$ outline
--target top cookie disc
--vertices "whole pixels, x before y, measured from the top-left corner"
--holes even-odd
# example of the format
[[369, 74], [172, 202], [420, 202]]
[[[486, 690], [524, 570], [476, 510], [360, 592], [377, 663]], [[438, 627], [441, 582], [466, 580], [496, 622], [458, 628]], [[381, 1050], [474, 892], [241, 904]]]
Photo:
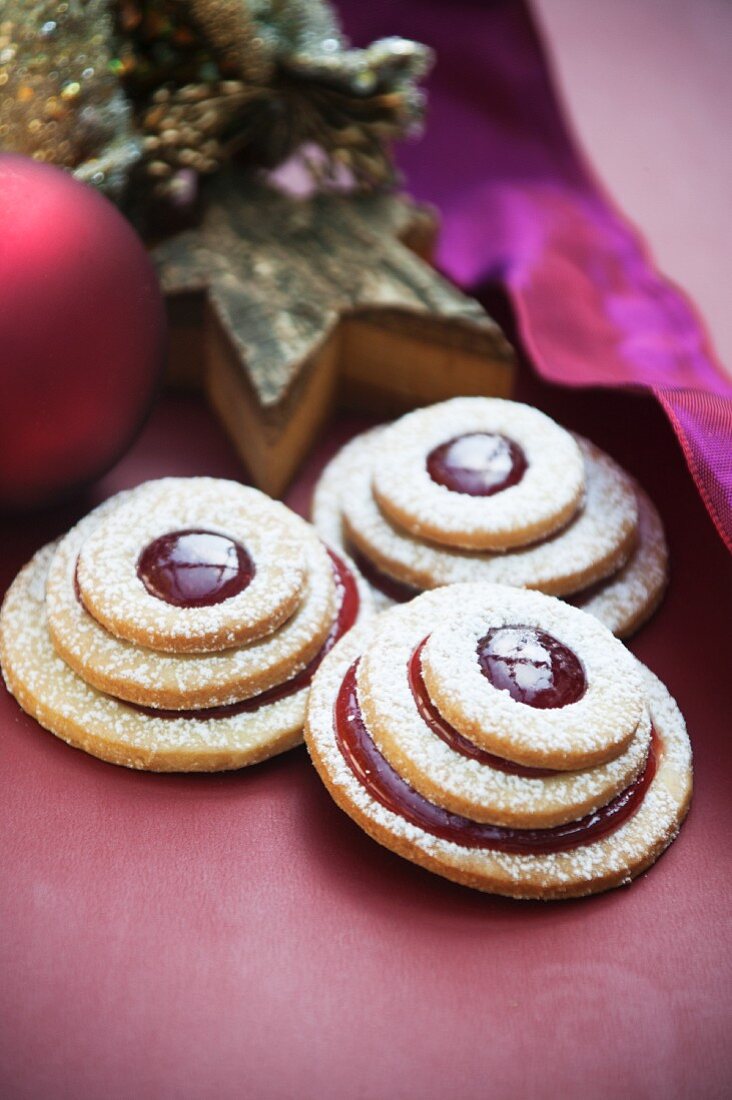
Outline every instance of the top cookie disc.
[[234, 482], [209, 478], [169, 478], [147, 483], [124, 495], [118, 506], [112, 508], [80, 548], [76, 572], [79, 595], [91, 615], [116, 637], [165, 652], [210, 652], [245, 644], [272, 633], [295, 612], [306, 591], [301, 519], [256, 490]]
[[537, 541], [566, 525], [580, 506], [584, 490], [584, 470], [581, 452], [571, 435], [538, 410], [513, 401], [467, 396], [413, 412], [382, 432], [373, 477], [373, 493], [385, 515], [415, 535], [454, 547], [503, 550]]
[[643, 714], [643, 693], [632, 655], [598, 620], [554, 598], [539, 593], [496, 585], [466, 585], [441, 589], [429, 594], [435, 610], [435, 625], [424, 641], [420, 659], [421, 673], [429, 696], [443, 717], [466, 738], [499, 757], [530, 767], [576, 770], [604, 764], [625, 752], [636, 733]]

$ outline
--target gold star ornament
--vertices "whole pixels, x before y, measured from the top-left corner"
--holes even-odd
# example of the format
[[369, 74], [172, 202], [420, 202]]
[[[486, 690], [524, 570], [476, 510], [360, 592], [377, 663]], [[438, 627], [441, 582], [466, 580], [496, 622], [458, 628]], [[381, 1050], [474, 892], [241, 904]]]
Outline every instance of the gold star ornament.
[[202, 223], [162, 242], [153, 252], [168, 303], [171, 325], [171, 376], [180, 383], [200, 382], [259, 488], [279, 496], [337, 403], [388, 415], [458, 394], [510, 394], [514, 355], [498, 327], [479, 305], [440, 276], [428, 263], [437, 225], [432, 211], [399, 195], [318, 193], [300, 200], [250, 175], [228, 170], [211, 181]]

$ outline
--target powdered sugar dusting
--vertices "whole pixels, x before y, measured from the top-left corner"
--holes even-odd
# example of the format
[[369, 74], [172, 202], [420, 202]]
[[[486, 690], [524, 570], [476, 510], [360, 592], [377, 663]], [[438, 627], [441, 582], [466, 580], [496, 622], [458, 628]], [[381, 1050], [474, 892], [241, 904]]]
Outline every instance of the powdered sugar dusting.
[[314, 489], [311, 508], [311, 518], [314, 525], [324, 539], [337, 550], [346, 550], [347, 546], [343, 520], [342, 498], [352, 464], [359, 459], [362, 448], [375, 440], [386, 429], [377, 426], [359, 435], [343, 446], [323, 469]]

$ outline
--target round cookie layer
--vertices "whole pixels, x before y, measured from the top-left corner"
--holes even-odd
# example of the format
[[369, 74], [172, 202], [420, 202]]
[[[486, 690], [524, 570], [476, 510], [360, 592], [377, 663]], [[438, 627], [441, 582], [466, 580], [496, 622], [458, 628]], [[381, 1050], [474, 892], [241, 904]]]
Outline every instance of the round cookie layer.
[[347, 540], [370, 559], [379, 569], [400, 581], [424, 589], [465, 582], [492, 582], [537, 589], [551, 595], [562, 595], [582, 589], [616, 571], [626, 561], [636, 542], [638, 509], [632, 480], [608, 457], [586, 440], [577, 440], [585, 462], [586, 492], [584, 507], [567, 528], [545, 542], [500, 554], [441, 547], [414, 537], [387, 521], [371, 494], [371, 468], [381, 437], [357, 438], [345, 447], [339, 467], [341, 485], [340, 498]]
[[419, 712], [409, 681], [409, 665], [418, 644], [429, 635], [445, 613], [444, 600], [439, 599], [442, 589], [381, 615], [373, 624], [358, 668], [358, 694], [364, 719], [378, 749], [391, 765], [412, 787], [431, 802], [476, 821], [521, 828], [549, 827], [575, 820], [607, 803], [634, 780], [645, 764], [650, 741], [650, 721], [646, 710], [627, 749], [612, 761], [587, 770], [532, 777], [506, 772], [456, 750], [429, 727]]
[[[585, 475], [581, 452], [572, 436], [539, 410], [516, 402], [486, 397], [460, 397], [407, 414], [383, 431], [374, 454], [372, 487], [375, 500], [388, 520], [415, 536], [448, 546], [476, 549], [503, 550], [537, 541], [566, 525], [578, 509], [583, 496]], [[526, 469], [518, 482], [490, 496], [476, 496], [454, 490], [434, 481], [428, 469], [428, 456], [442, 444], [477, 435], [500, 438], [518, 446], [525, 457]]]
[[[435, 608], [434, 627], [422, 651], [422, 671], [428, 694], [444, 718], [464, 736], [491, 753], [525, 766], [573, 771], [612, 761], [629, 747], [644, 714], [644, 691], [631, 654], [602, 624], [590, 616], [554, 598], [526, 590], [488, 585], [466, 585], [444, 588], [417, 598], [416, 603], [429, 597]], [[563, 706], [541, 709], [513, 699], [508, 691], [495, 687], [483, 673], [478, 657], [478, 644], [490, 629], [518, 626], [545, 631], [580, 659], [586, 686], [580, 698]], [[545, 653], [528, 641], [532, 675], [546, 676]]]
[[45, 582], [55, 547], [49, 545], [38, 552], [18, 576], [8, 592], [0, 618], [0, 658], [6, 683], [24, 710], [60, 739], [101, 759], [118, 765], [154, 771], [213, 771], [233, 769], [252, 764], [289, 749], [300, 741], [309, 688], [250, 713], [205, 720], [190, 717], [169, 719], [150, 716], [90, 686], [55, 653], [48, 631], [44, 598]]
[[516, 898], [548, 900], [584, 896], [626, 884], [651, 865], [675, 837], [688, 810], [692, 787], [691, 751], [682, 716], [664, 686], [647, 669], [641, 668], [647, 701], [657, 739], [657, 768], [638, 811], [615, 831], [594, 842], [568, 851], [539, 855], [513, 855], [497, 851], [470, 848], [436, 836], [379, 803], [358, 780], [341, 753], [334, 728], [334, 704], [347, 670], [362, 652], [370, 632], [368, 627], [354, 631], [332, 651], [315, 677], [309, 701], [305, 737], [312, 761], [335, 802], [376, 841], [398, 854], [446, 878], [477, 889]]
[[[178, 653], [212, 652], [251, 642], [271, 634], [291, 616], [303, 597], [305, 565], [301, 547], [304, 523], [298, 516], [258, 491], [231, 481], [201, 477], [193, 478], [168, 478], [148, 482], [129, 492], [102, 519], [80, 547], [77, 570], [78, 587], [85, 607], [98, 622], [119, 638], [163, 652]], [[169, 603], [150, 592], [138, 574], [138, 562], [148, 546], [169, 533], [195, 530], [226, 536], [245, 550], [254, 566], [254, 575], [243, 591], [211, 606], [183, 607]]]
[[360, 434], [344, 445], [323, 468], [314, 487], [310, 510], [311, 521], [323, 539], [337, 551], [347, 550], [343, 517], [342, 498], [346, 488], [346, 479], [353, 460], [351, 454], [357, 444], [366, 446], [368, 442], [376, 439], [385, 429], [381, 427], [376, 427]]
[[[347, 444], [330, 461], [322, 470], [314, 490], [310, 512], [311, 521], [323, 539], [339, 553], [352, 553], [353, 549], [347, 546], [345, 536], [341, 503], [341, 492], [343, 488], [342, 469], [348, 459], [347, 455], [344, 463], [343, 455], [347, 448]], [[362, 564], [365, 560], [363, 555], [359, 555], [362, 561], [355, 561], [356, 567], [368, 585], [375, 609], [381, 611], [393, 605], [394, 601], [381, 589], [369, 581], [364, 572]], [[385, 429], [377, 427], [359, 435], [359, 439], [376, 436]]]
[[650, 618], [661, 602], [668, 582], [668, 550], [662, 523], [657, 510], [644, 490], [636, 484], [639, 517], [637, 546], [624, 566], [615, 574], [584, 592], [578, 593], [568, 601], [597, 618], [619, 638], [628, 638]]
[[298, 673], [318, 653], [329, 632], [336, 611], [336, 588], [329, 554], [316, 533], [303, 522], [299, 539], [306, 564], [305, 596], [292, 617], [273, 634], [248, 645], [203, 655], [159, 653], [118, 638], [106, 631], [78, 600], [74, 587], [74, 572], [79, 551], [109, 509], [116, 507], [113, 499], [88, 515], [61, 540], [51, 563], [47, 586], [47, 614], [52, 641], [59, 655], [88, 683], [108, 694], [142, 705], [180, 710], [223, 705], [254, 696]]

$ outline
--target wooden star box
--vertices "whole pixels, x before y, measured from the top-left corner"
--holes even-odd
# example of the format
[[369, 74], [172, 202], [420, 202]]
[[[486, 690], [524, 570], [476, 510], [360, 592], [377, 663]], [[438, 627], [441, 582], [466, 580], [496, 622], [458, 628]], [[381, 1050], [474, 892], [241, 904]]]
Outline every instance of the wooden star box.
[[229, 171], [213, 181], [201, 224], [160, 243], [153, 252], [168, 304], [170, 323], [169, 378], [173, 383], [202, 385], [256, 485], [273, 496], [280, 496], [338, 403], [385, 416], [460, 394], [510, 395], [514, 355], [497, 325], [478, 304], [439, 275], [429, 263], [437, 231], [435, 213], [403, 196], [321, 193], [299, 200], [260, 180]]

